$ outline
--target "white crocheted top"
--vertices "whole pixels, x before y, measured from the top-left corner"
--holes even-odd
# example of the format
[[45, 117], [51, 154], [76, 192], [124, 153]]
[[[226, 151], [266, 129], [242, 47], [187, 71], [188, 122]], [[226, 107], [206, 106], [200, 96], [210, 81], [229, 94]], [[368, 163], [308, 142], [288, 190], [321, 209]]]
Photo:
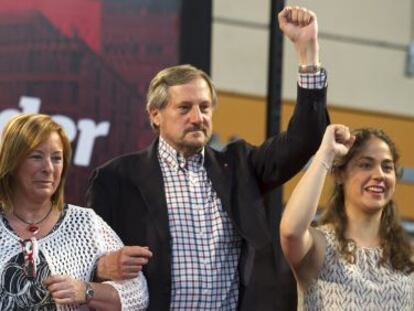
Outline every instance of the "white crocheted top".
[[[52, 275], [58, 274], [69, 275], [75, 278], [87, 281], [91, 280], [95, 265], [99, 257], [108, 252], [118, 249], [123, 246], [121, 240], [111, 228], [91, 209], [68, 205], [65, 216], [57, 228], [50, 234], [38, 240], [38, 249], [45, 259]], [[9, 261], [20, 254], [22, 250], [19, 237], [6, 226], [0, 215], [0, 299], [0, 310], [8, 310], [8, 305], [3, 305], [15, 295], [24, 294], [22, 289], [27, 292], [27, 287], [32, 286], [28, 280], [21, 277], [5, 284], [5, 268]], [[130, 280], [104, 283], [112, 285], [118, 292], [122, 303], [122, 310], [144, 310], [148, 304], [148, 293], [146, 281], [141, 272], [137, 278]], [[56, 305], [57, 310], [88, 310], [87, 306], [68, 306]], [[12, 291], [17, 288], [21, 289], [18, 293]], [[16, 286], [18, 282], [22, 283]]]
[[338, 241], [333, 231], [328, 224], [317, 228], [324, 234], [327, 244], [324, 261], [319, 275], [303, 294], [298, 288], [298, 310], [314, 310], [322, 311], [326, 310], [373, 311], [385, 310], [390, 311], [414, 311], [414, 273], [407, 275], [393, 269], [389, 263], [384, 266], [377, 266], [382, 254], [381, 248], [356, 248], [356, 264], [351, 264], [338, 254]]

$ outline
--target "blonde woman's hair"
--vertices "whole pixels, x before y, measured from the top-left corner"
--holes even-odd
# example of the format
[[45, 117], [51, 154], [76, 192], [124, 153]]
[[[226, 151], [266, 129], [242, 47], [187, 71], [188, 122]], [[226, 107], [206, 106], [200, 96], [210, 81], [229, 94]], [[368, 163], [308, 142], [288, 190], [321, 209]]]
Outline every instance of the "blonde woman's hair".
[[29, 114], [21, 114], [11, 119], [6, 125], [3, 130], [0, 143], [0, 198], [1, 208], [7, 211], [12, 210], [13, 182], [13, 176], [15, 171], [28, 155], [40, 144], [47, 140], [52, 133], [56, 132], [60, 137], [63, 147], [63, 167], [61, 179], [59, 184], [51, 199], [54, 206], [59, 209], [63, 209], [64, 199], [64, 184], [72, 153], [70, 142], [63, 128], [48, 115], [31, 113]]

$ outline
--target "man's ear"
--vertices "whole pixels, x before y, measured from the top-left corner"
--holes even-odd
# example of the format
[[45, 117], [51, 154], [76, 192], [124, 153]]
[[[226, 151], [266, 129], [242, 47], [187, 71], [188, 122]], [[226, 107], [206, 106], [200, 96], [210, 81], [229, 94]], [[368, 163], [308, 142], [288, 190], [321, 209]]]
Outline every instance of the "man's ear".
[[158, 127], [160, 126], [161, 118], [160, 110], [156, 108], [152, 107], [153, 108], [149, 108], [148, 113], [152, 124]]

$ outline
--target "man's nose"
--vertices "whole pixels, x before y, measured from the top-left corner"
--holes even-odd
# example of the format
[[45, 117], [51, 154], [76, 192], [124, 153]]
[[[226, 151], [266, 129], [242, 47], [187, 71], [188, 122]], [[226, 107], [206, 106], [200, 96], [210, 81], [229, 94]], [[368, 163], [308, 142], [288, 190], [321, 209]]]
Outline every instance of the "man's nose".
[[198, 123], [202, 122], [202, 114], [200, 108], [197, 106], [193, 106], [190, 113], [190, 119], [191, 123]]

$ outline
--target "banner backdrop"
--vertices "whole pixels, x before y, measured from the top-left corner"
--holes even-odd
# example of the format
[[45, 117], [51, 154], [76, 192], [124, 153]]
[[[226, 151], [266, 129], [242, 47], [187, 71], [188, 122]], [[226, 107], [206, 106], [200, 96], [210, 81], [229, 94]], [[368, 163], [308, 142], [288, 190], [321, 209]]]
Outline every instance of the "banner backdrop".
[[66, 201], [84, 206], [87, 181], [92, 169], [115, 156], [142, 148], [154, 138], [145, 114], [145, 92], [150, 79], [161, 68], [178, 63], [179, 59], [181, 1], [175, 0], [0, 0], [0, 129], [11, 116], [24, 112], [37, 112], [49, 114], [64, 127], [72, 143], [73, 158], [66, 186]]

